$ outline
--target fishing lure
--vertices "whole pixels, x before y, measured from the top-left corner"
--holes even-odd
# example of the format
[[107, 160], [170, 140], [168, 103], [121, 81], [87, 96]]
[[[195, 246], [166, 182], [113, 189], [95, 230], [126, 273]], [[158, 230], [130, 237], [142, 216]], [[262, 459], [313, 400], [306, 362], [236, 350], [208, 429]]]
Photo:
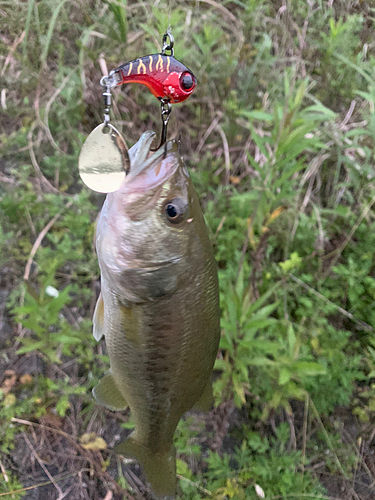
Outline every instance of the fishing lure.
[[196, 85], [196, 79], [192, 72], [182, 63], [172, 56], [161, 53], [146, 56], [124, 64], [115, 70], [114, 76], [118, 81], [117, 85], [129, 83], [140, 83], [148, 87], [152, 94], [159, 99], [168, 99], [170, 103], [178, 103], [187, 99], [193, 91]]
[[[185, 100], [191, 95], [195, 88], [197, 81], [192, 71], [174, 57], [174, 41], [173, 36], [169, 33], [165, 33], [163, 37], [163, 48], [161, 53], [144, 56], [124, 64], [110, 72], [107, 82], [111, 88], [122, 84], [131, 83], [139, 83], [145, 85], [151, 92], [156, 97], [160, 100], [167, 101], [172, 104], [181, 102]], [[170, 50], [170, 55], [165, 52]], [[166, 42], [169, 37], [169, 43]]]
[[166, 32], [163, 36], [162, 42], [163, 46], [161, 53], [144, 56], [126, 63], [111, 71], [108, 76], [102, 78], [101, 83], [108, 91], [113, 88], [122, 84], [129, 83], [139, 83], [145, 85], [151, 92], [156, 97], [160, 100], [161, 107], [162, 130], [160, 143], [157, 149], [166, 143], [167, 133], [167, 127], [173, 103], [177, 103], [182, 102], [190, 96], [196, 87], [197, 80], [192, 71], [174, 57], [174, 38], [170, 32]]
[[104, 76], [100, 82], [103, 88], [104, 116], [104, 121], [94, 129], [86, 140], [82, 148], [79, 159], [79, 172], [82, 180], [92, 190], [103, 193], [113, 192], [118, 190], [129, 170], [130, 164], [126, 143], [118, 130], [110, 123], [111, 93], [112, 88], [125, 83], [140, 83], [148, 87], [152, 94], [160, 100], [161, 107], [162, 130], [160, 143], [157, 149], [166, 144], [167, 134], [167, 127], [173, 103], [181, 102], [187, 99], [195, 89], [197, 81], [193, 73], [182, 63], [174, 58], [174, 37], [168, 32], [163, 35], [163, 46], [162, 53], [145, 56], [126, 63], [111, 71], [108, 76]]

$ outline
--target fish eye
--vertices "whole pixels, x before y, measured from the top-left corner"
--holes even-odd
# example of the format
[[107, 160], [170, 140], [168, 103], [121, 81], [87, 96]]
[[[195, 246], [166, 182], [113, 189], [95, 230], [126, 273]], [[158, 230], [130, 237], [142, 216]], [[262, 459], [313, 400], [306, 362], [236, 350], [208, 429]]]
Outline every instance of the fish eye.
[[180, 80], [181, 86], [183, 90], [188, 91], [193, 89], [195, 85], [195, 78], [193, 74], [192, 76], [192, 73], [186, 71], [181, 75]]
[[163, 209], [165, 215], [169, 222], [176, 224], [181, 222], [184, 220], [187, 207], [186, 203], [182, 200], [178, 198], [175, 198], [166, 202], [165, 203]]

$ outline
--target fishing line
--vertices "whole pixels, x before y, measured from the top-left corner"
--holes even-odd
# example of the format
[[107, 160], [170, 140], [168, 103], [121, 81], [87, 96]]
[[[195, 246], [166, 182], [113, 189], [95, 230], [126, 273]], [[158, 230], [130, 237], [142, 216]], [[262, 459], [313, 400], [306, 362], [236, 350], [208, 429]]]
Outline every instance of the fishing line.
[[173, 0], [168, 0], [168, 25], [167, 32], [169, 33], [171, 30], [172, 29], [171, 24], [171, 10], [172, 12], [171, 1]]

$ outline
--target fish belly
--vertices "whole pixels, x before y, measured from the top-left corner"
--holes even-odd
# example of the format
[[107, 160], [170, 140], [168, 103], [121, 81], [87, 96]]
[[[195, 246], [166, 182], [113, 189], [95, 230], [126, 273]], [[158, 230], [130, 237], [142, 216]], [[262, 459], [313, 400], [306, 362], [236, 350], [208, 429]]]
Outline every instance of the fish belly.
[[182, 414], [191, 409], [200, 398], [210, 380], [212, 370], [218, 347], [218, 312], [207, 296], [205, 302], [198, 302], [192, 294], [190, 301], [186, 293], [178, 292], [168, 299], [142, 304], [134, 304], [129, 307], [116, 306], [121, 309], [116, 327], [109, 330], [106, 340], [113, 376], [120, 390], [130, 407], [136, 426], [136, 433], [139, 440], [152, 450], [157, 451], [169, 449], [172, 443], [174, 431]]
[[129, 406], [135, 423], [135, 429], [128, 439], [116, 447], [116, 451], [139, 461], [157, 499], [174, 498], [176, 487], [176, 464], [173, 437], [179, 418], [199, 401], [204, 393], [210, 393], [211, 377], [220, 337], [218, 287], [215, 262], [212, 257], [184, 282], [184, 286], [180, 283], [174, 292], [156, 300], [139, 303], [129, 303], [108, 286], [108, 280], [102, 278], [106, 343], [110, 361], [112, 376], [116, 386]]
[[210, 379], [213, 365], [217, 351], [217, 336], [204, 328], [204, 322], [200, 321], [196, 310], [187, 311], [185, 307], [180, 312], [176, 306], [169, 308], [161, 305], [150, 304], [147, 306], [134, 304], [127, 315], [132, 317], [133, 328], [126, 329], [123, 320], [116, 333], [111, 333], [106, 339], [107, 346], [114, 378], [120, 390], [130, 407], [136, 426], [136, 432], [142, 442], [154, 451], [170, 448], [177, 423], [183, 414], [194, 406], [201, 396]]

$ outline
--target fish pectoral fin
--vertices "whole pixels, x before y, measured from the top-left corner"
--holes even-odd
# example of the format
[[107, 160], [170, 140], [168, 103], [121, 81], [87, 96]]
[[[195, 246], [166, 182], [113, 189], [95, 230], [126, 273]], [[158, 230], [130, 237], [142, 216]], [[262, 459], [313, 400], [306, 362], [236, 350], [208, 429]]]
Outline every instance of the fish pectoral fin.
[[120, 392], [116, 384], [111, 372], [108, 372], [99, 382], [97, 386], [93, 390], [93, 394], [97, 402], [107, 408], [113, 411], [118, 411], [125, 410], [128, 406], [127, 402]]
[[211, 379], [206, 385], [202, 394], [200, 398], [194, 405], [192, 409], [193, 410], [197, 411], [208, 412], [211, 408], [214, 402], [212, 384]]
[[127, 439], [115, 447], [115, 452], [123, 455], [127, 457], [136, 459], [141, 465], [146, 479], [153, 493], [158, 500], [174, 499], [176, 492], [176, 455], [173, 445], [165, 451], [153, 453], [149, 448], [138, 441], [133, 432]]
[[95, 340], [100, 341], [104, 334], [104, 302], [102, 297], [102, 293], [101, 292], [96, 303], [93, 318], [93, 335], [95, 339]]

